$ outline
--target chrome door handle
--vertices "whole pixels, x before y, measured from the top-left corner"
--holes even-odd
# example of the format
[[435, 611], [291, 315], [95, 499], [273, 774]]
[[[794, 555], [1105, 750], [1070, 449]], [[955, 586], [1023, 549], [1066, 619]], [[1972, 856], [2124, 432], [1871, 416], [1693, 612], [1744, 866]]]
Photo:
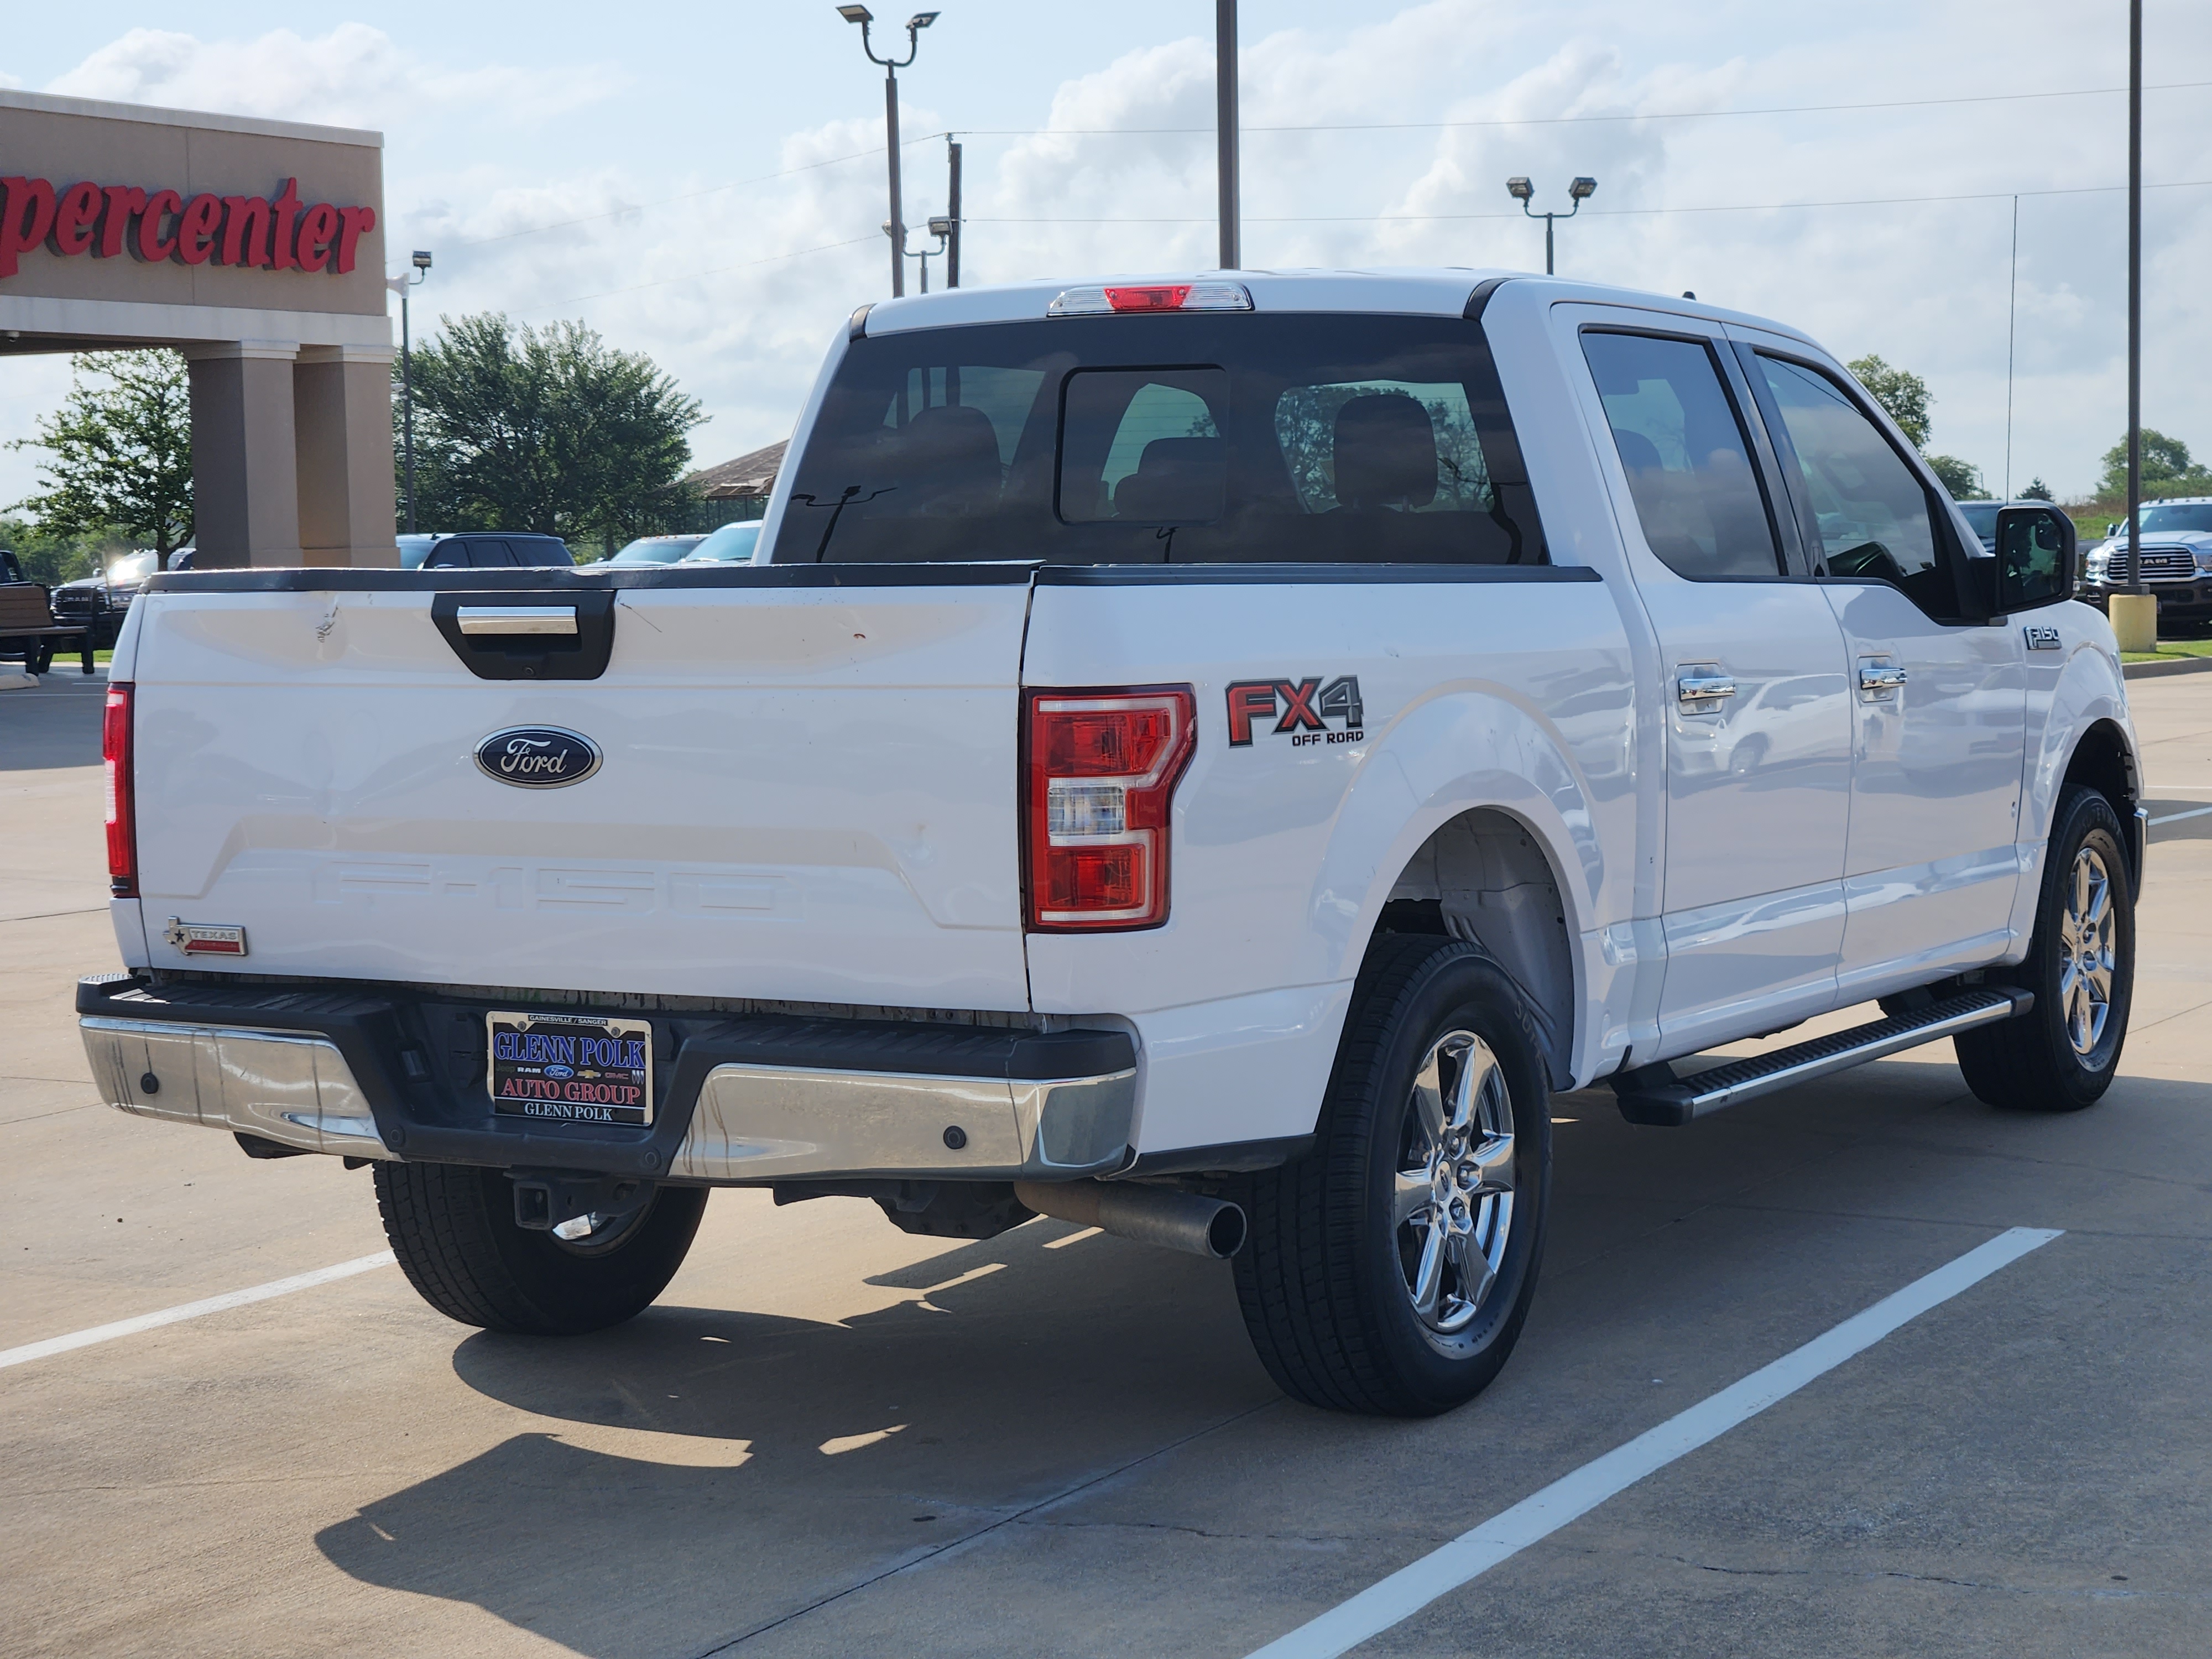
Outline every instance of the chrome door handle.
[[1861, 664], [1858, 672], [1858, 684], [1862, 691], [1877, 696], [1894, 691], [1906, 684], [1908, 677], [1905, 668], [1893, 664]]
[[1678, 678], [1678, 702], [1686, 707], [1734, 696], [1738, 690], [1733, 678], [1720, 674], [1684, 673]]

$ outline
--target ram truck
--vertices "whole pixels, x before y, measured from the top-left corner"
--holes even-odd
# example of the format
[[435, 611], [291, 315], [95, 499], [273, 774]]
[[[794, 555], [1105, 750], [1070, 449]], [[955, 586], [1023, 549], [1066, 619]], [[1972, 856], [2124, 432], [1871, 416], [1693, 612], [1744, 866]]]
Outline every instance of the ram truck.
[[[1983, 1101], [2031, 1112], [2087, 1107], [2112, 1079], [2128, 1022], [2143, 842], [2138, 756], [2112, 634], [2076, 591], [2073, 526], [2046, 507], [2004, 508], [1987, 552], [1917, 453], [1829, 352], [1792, 328], [1695, 302], [1540, 277], [1440, 270], [1217, 273], [957, 290], [864, 307], [837, 329], [748, 564], [527, 569], [246, 569], [154, 575], [122, 631], [106, 707], [113, 921], [126, 973], [85, 979], [77, 1007], [99, 1086], [122, 1110], [226, 1130], [257, 1158], [319, 1152], [368, 1167], [390, 1242], [413, 1285], [454, 1320], [505, 1332], [580, 1333], [634, 1316], [670, 1281], [715, 1186], [868, 1197], [909, 1232], [985, 1238], [1044, 1213], [1230, 1260], [1250, 1335], [1281, 1388], [1325, 1407], [1410, 1415], [1452, 1407], [1498, 1373], [1531, 1305], [1551, 1200], [1551, 1094], [1607, 1081], [1632, 1122], [1670, 1127], [1801, 1079], [1944, 1037]], [[1743, 1058], [1708, 1052], [1865, 1004], [1859, 1024]]]

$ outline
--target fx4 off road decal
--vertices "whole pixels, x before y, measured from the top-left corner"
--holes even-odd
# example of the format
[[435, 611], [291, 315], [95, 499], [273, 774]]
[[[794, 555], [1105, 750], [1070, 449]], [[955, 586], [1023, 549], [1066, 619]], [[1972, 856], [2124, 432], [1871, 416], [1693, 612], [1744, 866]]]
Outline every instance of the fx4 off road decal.
[[1253, 743], [1256, 722], [1273, 721], [1272, 732], [1290, 734], [1293, 746], [1363, 742], [1364, 709], [1357, 677], [1343, 676], [1327, 682], [1317, 677], [1231, 683], [1225, 690], [1231, 746], [1249, 746]]

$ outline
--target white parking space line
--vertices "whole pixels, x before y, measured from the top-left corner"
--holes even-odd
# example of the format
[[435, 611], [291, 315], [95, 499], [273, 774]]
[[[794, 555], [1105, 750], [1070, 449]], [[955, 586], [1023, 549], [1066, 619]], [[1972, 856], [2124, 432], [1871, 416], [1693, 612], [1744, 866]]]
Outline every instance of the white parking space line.
[[2061, 1235], [2060, 1230], [2014, 1228], [1930, 1273], [1784, 1357], [1564, 1477], [1329, 1611], [1253, 1653], [1249, 1659], [1334, 1659], [1565, 1526], [1638, 1481], [1709, 1443], [1798, 1390], [1911, 1321]]
[[2148, 823], [2150, 827], [2212, 814], [2212, 805], [2180, 812], [2170, 813], [2149, 818]]
[[386, 1251], [272, 1281], [0, 1352], [0, 1369], [316, 1287], [395, 1263], [393, 1253]]

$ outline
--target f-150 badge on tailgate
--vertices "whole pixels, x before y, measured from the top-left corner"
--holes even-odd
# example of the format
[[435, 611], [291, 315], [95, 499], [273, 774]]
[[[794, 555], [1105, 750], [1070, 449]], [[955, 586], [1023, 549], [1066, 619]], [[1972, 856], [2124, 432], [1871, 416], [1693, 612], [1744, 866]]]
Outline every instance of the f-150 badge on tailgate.
[[[1226, 691], [1231, 746], [1249, 746], [1254, 742], [1255, 721], [1274, 720], [1273, 733], [1289, 733], [1294, 746], [1363, 741], [1364, 708], [1356, 676], [1338, 677], [1324, 684], [1320, 676], [1231, 683]], [[1341, 729], [1331, 730], [1327, 722], [1338, 720]]]
[[531, 726], [504, 729], [484, 738], [475, 750], [475, 763], [484, 774], [499, 781], [525, 788], [541, 789], [567, 787], [581, 781], [599, 770], [604, 757], [597, 745], [586, 736], [562, 728]]

